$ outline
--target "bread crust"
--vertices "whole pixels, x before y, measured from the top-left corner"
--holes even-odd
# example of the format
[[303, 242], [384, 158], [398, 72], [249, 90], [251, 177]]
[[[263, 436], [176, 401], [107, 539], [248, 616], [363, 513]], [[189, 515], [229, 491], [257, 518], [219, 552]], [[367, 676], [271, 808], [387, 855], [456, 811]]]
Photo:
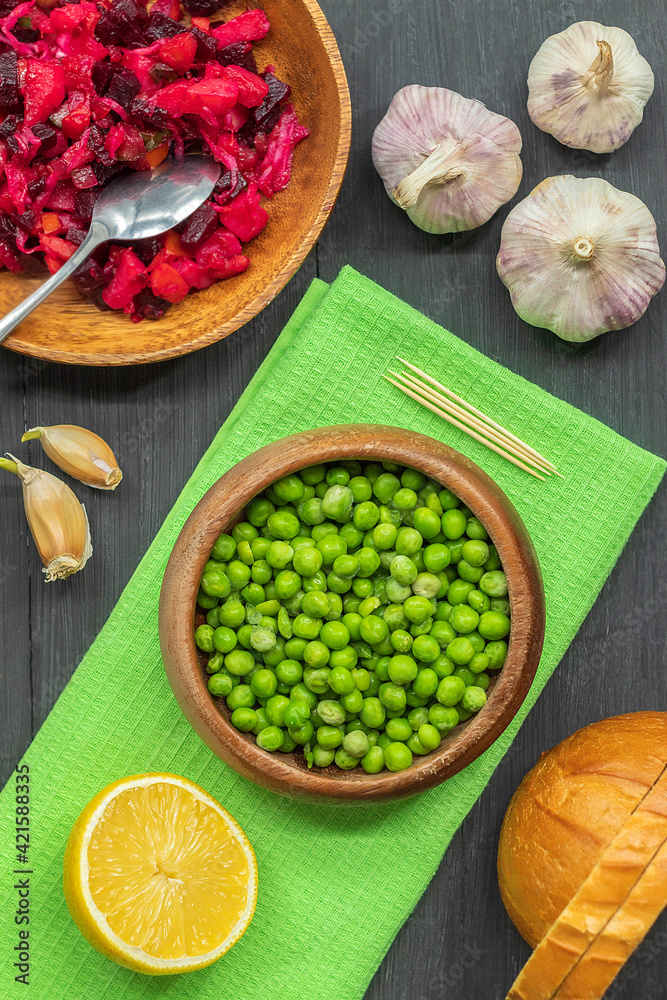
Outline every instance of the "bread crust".
[[667, 712], [640, 712], [605, 719], [580, 730], [543, 755], [518, 788], [509, 805], [501, 831], [498, 855], [498, 872], [501, 894], [507, 911], [523, 937], [534, 948], [580, 888], [627, 819], [659, 777], [667, 761]]

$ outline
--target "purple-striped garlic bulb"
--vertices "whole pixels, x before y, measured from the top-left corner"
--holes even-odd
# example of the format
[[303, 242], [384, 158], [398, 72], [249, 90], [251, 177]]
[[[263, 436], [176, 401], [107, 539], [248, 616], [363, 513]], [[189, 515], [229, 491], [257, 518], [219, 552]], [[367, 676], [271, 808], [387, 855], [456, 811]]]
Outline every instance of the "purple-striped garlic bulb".
[[621, 28], [605, 26], [595, 21], [580, 21], [546, 39], [531, 62], [528, 78], [528, 111], [533, 122], [566, 146], [585, 149], [597, 153], [609, 153], [624, 144], [643, 117], [643, 109], [653, 91], [654, 77], [650, 65], [640, 54], [632, 37]]
[[474, 229], [488, 221], [500, 207], [512, 198], [517, 191], [522, 175], [520, 155], [522, 140], [517, 126], [509, 119], [490, 111], [481, 103], [444, 88], [409, 85], [397, 92], [373, 134], [372, 149], [373, 162], [391, 199], [400, 206], [420, 229], [437, 234]]
[[651, 299], [661, 288], [665, 280], [665, 266], [660, 257], [654, 218], [645, 204], [632, 194], [619, 190], [600, 177], [576, 178], [570, 174], [546, 178], [510, 212], [503, 226], [497, 268], [500, 277], [510, 292], [514, 308], [522, 319], [533, 326], [549, 329], [562, 339], [573, 342], [588, 341], [607, 331], [626, 328], [636, 322], [645, 312]]

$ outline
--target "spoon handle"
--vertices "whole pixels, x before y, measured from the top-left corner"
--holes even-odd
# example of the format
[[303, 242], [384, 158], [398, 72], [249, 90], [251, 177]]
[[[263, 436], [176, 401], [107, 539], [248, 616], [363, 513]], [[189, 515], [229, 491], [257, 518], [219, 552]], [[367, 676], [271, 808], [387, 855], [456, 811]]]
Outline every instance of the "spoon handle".
[[67, 278], [77, 269], [95, 248], [109, 238], [106, 227], [93, 222], [86, 238], [71, 257], [46, 281], [33, 293], [0, 320], [0, 343], [39, 305]]

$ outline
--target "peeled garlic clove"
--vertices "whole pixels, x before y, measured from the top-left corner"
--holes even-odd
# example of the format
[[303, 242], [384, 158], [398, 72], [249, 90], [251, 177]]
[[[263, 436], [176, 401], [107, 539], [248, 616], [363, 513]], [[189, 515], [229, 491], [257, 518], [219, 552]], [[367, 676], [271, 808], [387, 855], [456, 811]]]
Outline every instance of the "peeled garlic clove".
[[546, 39], [535, 56], [529, 68], [528, 83], [529, 90], [528, 111], [533, 122], [566, 146], [602, 153], [611, 152], [624, 144], [643, 117], [643, 109], [653, 91], [654, 78], [650, 65], [639, 53], [632, 37], [623, 29], [605, 26], [593, 21], [581, 21]]
[[24, 506], [30, 530], [45, 568], [44, 573], [48, 582], [65, 578], [82, 569], [92, 554], [92, 547], [88, 520], [85, 510], [69, 487], [56, 477], [44, 471], [30, 467], [10, 455], [8, 459], [0, 458], [0, 467], [17, 475], [22, 482]]
[[510, 292], [514, 308], [522, 319], [534, 326], [547, 328], [568, 341], [588, 341], [607, 331], [622, 329], [635, 323], [645, 312], [651, 299], [665, 282], [665, 266], [660, 257], [654, 219], [645, 204], [632, 194], [617, 189], [601, 178], [576, 178], [570, 174], [547, 178], [510, 212], [503, 226], [497, 262], [498, 273]]
[[122, 479], [122, 474], [112, 450], [101, 437], [85, 428], [74, 425], [55, 425], [48, 427], [40, 426], [29, 430], [22, 436], [22, 442], [34, 439], [40, 439], [45, 452], [52, 461], [68, 474], [89, 486], [107, 490], [114, 490]]
[[402, 208], [419, 228], [431, 233], [459, 232], [472, 229], [483, 224], [516, 193], [522, 176], [520, 153], [522, 142], [518, 128], [511, 120], [490, 111], [480, 102], [465, 98], [449, 89], [411, 85], [400, 90], [394, 97], [385, 116], [375, 129], [372, 145], [373, 162], [391, 199]]

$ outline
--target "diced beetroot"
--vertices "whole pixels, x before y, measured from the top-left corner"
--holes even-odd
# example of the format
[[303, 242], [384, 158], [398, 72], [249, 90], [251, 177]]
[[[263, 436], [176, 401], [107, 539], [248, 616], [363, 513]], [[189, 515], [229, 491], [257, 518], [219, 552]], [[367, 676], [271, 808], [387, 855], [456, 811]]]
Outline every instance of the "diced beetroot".
[[221, 222], [244, 243], [252, 239], [266, 226], [268, 219], [268, 214], [260, 204], [260, 195], [255, 183], [248, 185], [247, 189], [233, 199], [228, 205], [220, 206], [217, 210]]
[[235, 65], [240, 66], [252, 72], [257, 72], [257, 66], [250, 42], [238, 42], [218, 49], [216, 55], [217, 60], [222, 66]]
[[20, 100], [20, 96], [18, 86], [18, 74], [17, 55], [14, 49], [10, 49], [0, 55], [0, 107], [4, 109], [12, 108], [19, 104]]
[[[145, 31], [146, 40], [149, 44], [158, 40], [158, 39], [172, 37], [182, 32], [184, 26], [178, 21], [179, 13], [178, 11], [175, 17], [163, 10], [164, 5], [158, 0], [151, 9]], [[169, 5], [172, 0], [168, 0]]]
[[215, 79], [207, 80], [179, 81], [160, 90], [155, 98], [158, 105], [166, 110], [172, 117], [177, 118], [184, 114], [201, 114], [202, 108], [217, 116], [224, 116], [238, 101], [238, 86], [233, 80]]
[[208, 17], [216, 13], [224, 7], [230, 0], [182, 0], [183, 7], [192, 15], [202, 15]]
[[262, 162], [260, 177], [258, 181], [259, 188], [266, 197], [271, 197], [272, 193], [284, 189], [290, 180], [294, 149], [297, 143], [310, 134], [308, 129], [301, 126], [292, 106], [288, 105], [278, 124], [271, 133], [266, 154]]
[[131, 304], [134, 296], [146, 286], [148, 279], [146, 268], [136, 255], [132, 249], [113, 248], [110, 254], [110, 262], [112, 258], [115, 266], [111, 280], [102, 292], [102, 298], [111, 309], [124, 309]]
[[193, 254], [213, 233], [219, 226], [217, 213], [210, 202], [205, 202], [189, 217], [183, 225], [180, 234], [180, 241], [183, 248]]
[[139, 46], [145, 44], [145, 36], [144, 32], [148, 21], [148, 14], [144, 6], [135, 0], [114, 0], [112, 7], [103, 11], [97, 24], [95, 32], [97, 39], [106, 46], [116, 44], [120, 46]]
[[181, 74], [185, 74], [193, 65], [197, 48], [197, 42], [191, 32], [183, 32], [171, 38], [164, 39], [159, 42], [159, 52], [161, 60]]
[[206, 268], [215, 267], [222, 261], [236, 256], [242, 253], [242, 247], [240, 241], [233, 233], [222, 228], [218, 228], [206, 241], [195, 254], [195, 260], [201, 266]]
[[154, 294], [172, 303], [176, 303], [182, 300], [188, 293], [188, 285], [177, 269], [165, 261], [161, 261], [151, 273], [150, 278], [150, 286]]
[[[267, 72], [264, 77], [266, 83], [268, 88], [268, 93], [260, 107], [253, 112], [253, 118], [258, 124], [263, 125], [268, 116], [272, 113], [279, 103], [286, 99], [291, 93], [289, 86], [277, 78], [274, 74]], [[267, 131], [264, 127], [262, 130]]]
[[255, 41], [264, 38], [269, 30], [270, 24], [263, 10], [259, 9], [254, 9], [246, 12], [213, 29], [212, 33], [222, 47], [239, 42]]
[[238, 66], [231, 65], [226, 68], [229, 75], [238, 85], [238, 102], [246, 108], [260, 107], [269, 93], [269, 86], [261, 77]]
[[82, 190], [91, 188], [96, 186], [98, 182], [97, 177], [92, 167], [89, 164], [73, 170], [71, 175], [74, 186], [78, 189]]
[[171, 304], [168, 301], [162, 298], [155, 296], [150, 288], [145, 288], [135, 296], [133, 305], [135, 311], [130, 315], [133, 322], [139, 322], [143, 319], [156, 320], [160, 319], [165, 313]]
[[112, 100], [119, 104], [128, 112], [133, 100], [140, 91], [142, 85], [136, 74], [129, 68], [125, 67], [123, 68], [117, 67], [111, 79], [104, 95], [105, 99]]
[[57, 183], [47, 202], [48, 207], [53, 210], [74, 213], [76, 210], [75, 189], [70, 180], [65, 181], [61, 181]]
[[42, 62], [36, 59], [19, 60], [25, 65], [20, 68], [24, 70], [23, 82], [20, 88], [23, 95], [25, 104], [24, 125], [29, 127], [37, 122], [45, 122], [51, 113], [62, 104], [65, 98], [64, 71], [61, 65], [56, 62]]

